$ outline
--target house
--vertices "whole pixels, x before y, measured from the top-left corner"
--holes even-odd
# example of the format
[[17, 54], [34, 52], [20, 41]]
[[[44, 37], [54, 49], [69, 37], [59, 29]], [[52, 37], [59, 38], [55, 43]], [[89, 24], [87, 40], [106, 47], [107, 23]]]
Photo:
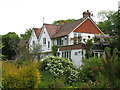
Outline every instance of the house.
[[[51, 56], [52, 54], [52, 47], [53, 45], [57, 45], [58, 49], [59, 57], [64, 57], [69, 59], [78, 67], [80, 67], [82, 63], [81, 59], [85, 58], [86, 49], [85, 48], [81, 43], [83, 43], [87, 42], [88, 39], [92, 39], [93, 44], [94, 43], [94, 39], [95, 35], [102, 34], [104, 33], [100, 30], [92, 19], [91, 16], [91, 14], [88, 9], [86, 12], [83, 12], [83, 18], [73, 21], [69, 23], [65, 23], [61, 25], [43, 24], [42, 28], [33, 28], [32, 33], [29, 40], [29, 47], [30, 49], [37, 44], [41, 45], [42, 46], [41, 50], [42, 54], [42, 58], [45, 58], [47, 56]], [[101, 55], [99, 54], [103, 52], [102, 48], [97, 48], [99, 49], [95, 48], [100, 46], [99, 45], [95, 45], [95, 47], [93, 47], [93, 51], [94, 55], [99, 56]]]

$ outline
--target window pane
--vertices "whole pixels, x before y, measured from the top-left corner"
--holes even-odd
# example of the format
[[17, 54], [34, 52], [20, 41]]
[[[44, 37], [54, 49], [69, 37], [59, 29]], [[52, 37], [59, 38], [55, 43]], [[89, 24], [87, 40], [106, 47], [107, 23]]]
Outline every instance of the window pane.
[[35, 45], [35, 41], [33, 41], [33, 45]]
[[77, 37], [77, 33], [74, 33], [74, 37]]
[[48, 42], [48, 49], [49, 47], [49, 40]]
[[78, 33], [78, 36], [81, 36], [81, 33]]
[[63, 42], [62, 38], [58, 38], [57, 41], [57, 45], [63, 45]]
[[62, 58], [63, 56], [63, 51], [62, 53]]
[[46, 38], [43, 38], [43, 44], [46, 44]]
[[66, 51], [65, 53], [65, 59], [66, 57]]
[[67, 58], [70, 58], [68, 57], [69, 55], [68, 50], [67, 52]]
[[71, 51], [69, 51], [69, 58], [71, 61]]
[[77, 51], [76, 53], [75, 51], [75, 55], [78, 55]]

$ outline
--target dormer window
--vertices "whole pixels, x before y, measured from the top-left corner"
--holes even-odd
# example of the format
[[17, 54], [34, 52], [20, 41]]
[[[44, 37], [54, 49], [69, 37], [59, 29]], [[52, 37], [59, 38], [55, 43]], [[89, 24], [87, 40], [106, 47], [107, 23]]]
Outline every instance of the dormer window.
[[43, 38], [43, 44], [46, 44], [46, 38]]

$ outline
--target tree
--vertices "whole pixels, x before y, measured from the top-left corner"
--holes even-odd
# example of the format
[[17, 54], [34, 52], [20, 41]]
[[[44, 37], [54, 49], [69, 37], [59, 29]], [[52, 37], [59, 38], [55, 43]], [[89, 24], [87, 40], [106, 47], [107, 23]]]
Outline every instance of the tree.
[[52, 23], [55, 25], [61, 25], [62, 24], [71, 22], [75, 20], [76, 19], [69, 19], [65, 20], [61, 20], [55, 21]]
[[97, 25], [98, 25], [98, 26], [104, 33], [112, 35], [115, 35], [116, 31], [117, 15], [117, 12], [113, 11], [109, 11], [111, 10], [107, 11], [99, 11], [98, 14], [98, 18], [102, 21], [99, 21]]
[[117, 32], [115, 36], [115, 38], [112, 43], [112, 47], [117, 48], [118, 48], [119, 51], [120, 49], [120, 42], [119, 44], [120, 38], [120, 10], [119, 12], [118, 10], [117, 15], [116, 28], [116, 32]]
[[28, 30], [24, 33], [26, 34], [20, 34], [20, 38], [23, 40], [25, 40], [29, 38], [31, 34], [32, 30], [33, 29], [26, 29]]
[[29, 49], [30, 53], [32, 56], [34, 60], [40, 60], [41, 58], [41, 45], [39, 44], [38, 44], [31, 46]]
[[15, 56], [18, 55], [19, 50], [18, 47], [19, 49], [18, 44], [20, 39], [19, 39], [18, 35], [14, 32], [10, 32], [2, 36], [2, 40], [4, 47], [3, 46], [2, 51], [3, 55], [7, 58], [6, 59], [10, 60], [15, 59]]
[[2, 36], [0, 34], [0, 61], [1, 61], [3, 56], [2, 53], [2, 48], [4, 47], [2, 43]]
[[30, 51], [33, 52], [30, 54], [32, 54], [34, 59], [40, 60], [41, 58], [41, 45], [37, 44], [35, 46], [34, 45]]
[[27, 41], [25, 40], [21, 40], [19, 44], [18, 43], [19, 49], [19, 57], [15, 59], [18, 60], [31, 61], [32, 61], [33, 57], [32, 59], [32, 56], [29, 51], [28, 44], [24, 43]]
[[3, 36], [0, 36], [0, 88], [2, 88], [2, 61], [1, 63], [2, 57], [2, 48], [3, 46], [1, 40], [2, 42], [1, 37]]
[[109, 81], [112, 88], [120, 88], [120, 57], [118, 56], [118, 52], [119, 53], [117, 48], [114, 48], [113, 52], [111, 54], [111, 48], [107, 47], [106, 47], [104, 51], [105, 51], [105, 56], [102, 61], [103, 65], [103, 68], [104, 74], [108, 81]]

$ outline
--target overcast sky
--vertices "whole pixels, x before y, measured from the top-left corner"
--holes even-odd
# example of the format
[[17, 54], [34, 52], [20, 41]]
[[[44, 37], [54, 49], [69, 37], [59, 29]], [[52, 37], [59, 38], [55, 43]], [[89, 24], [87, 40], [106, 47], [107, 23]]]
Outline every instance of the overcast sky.
[[0, 0], [0, 34], [6, 34], [9, 32], [15, 32], [19, 35], [25, 33], [26, 29], [32, 28], [34, 27], [39, 28], [42, 26], [43, 22], [43, 16], [45, 19], [44, 23], [50, 23], [50, 24], [54, 21], [60, 20], [63, 19], [77, 19], [82, 18], [82, 15], [83, 11], [90, 10], [94, 15], [93, 19], [96, 20], [97, 16], [96, 17], [98, 11], [103, 10], [112, 10], [117, 11], [118, 9], [118, 1], [120, 1], [120, 0]]

